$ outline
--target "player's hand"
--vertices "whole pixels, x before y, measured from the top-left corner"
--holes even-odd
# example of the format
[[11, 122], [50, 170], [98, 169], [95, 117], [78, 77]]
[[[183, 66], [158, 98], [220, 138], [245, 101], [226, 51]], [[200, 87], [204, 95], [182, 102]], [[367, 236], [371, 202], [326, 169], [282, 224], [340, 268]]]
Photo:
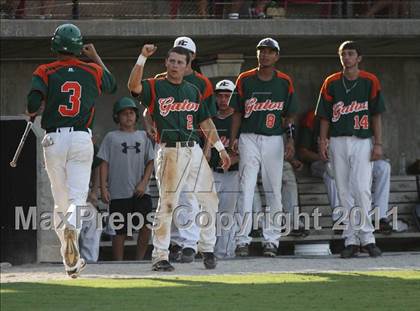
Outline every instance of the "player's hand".
[[238, 139], [235, 139], [230, 145], [229, 147], [233, 152], [238, 153]]
[[138, 198], [140, 198], [144, 195], [146, 187], [146, 186], [143, 182], [139, 182], [141, 183], [138, 183], [134, 191], [134, 195]]
[[290, 159], [290, 164], [292, 165], [293, 169], [296, 169], [294, 170], [299, 171], [303, 169], [303, 163], [300, 161], [296, 159], [292, 159], [291, 161]]
[[141, 54], [145, 57], [149, 57], [154, 54], [158, 47], [152, 44], [147, 44], [145, 45], [144, 45], [141, 51]]
[[149, 137], [152, 141], [157, 142], [157, 129], [155, 127], [151, 126], [152, 127], [147, 127], [146, 132]]
[[328, 153], [328, 140], [319, 140], [319, 153], [322, 161], [327, 162], [329, 160]]
[[372, 153], [371, 156], [371, 161], [375, 161], [381, 159], [383, 154], [382, 145], [377, 145], [376, 143], [373, 147]]
[[101, 199], [105, 204], [109, 204], [111, 200], [111, 197], [109, 192], [108, 189], [101, 189]]
[[88, 202], [92, 203], [92, 205], [97, 206], [98, 200], [98, 196], [96, 191], [90, 190], [87, 199]]
[[29, 119], [33, 119], [37, 116], [37, 112], [29, 113], [26, 109], [25, 114], [31, 118]]
[[225, 149], [219, 152], [219, 153], [222, 163], [222, 167], [225, 172], [228, 170], [231, 164], [231, 161], [229, 156], [226, 150]]
[[288, 140], [285, 147], [285, 151], [284, 158], [287, 160], [291, 160], [293, 157], [295, 153], [294, 142], [291, 138], [290, 140]]
[[93, 44], [85, 44], [82, 49], [83, 54], [89, 58], [89, 59], [94, 60], [98, 55], [95, 48]]

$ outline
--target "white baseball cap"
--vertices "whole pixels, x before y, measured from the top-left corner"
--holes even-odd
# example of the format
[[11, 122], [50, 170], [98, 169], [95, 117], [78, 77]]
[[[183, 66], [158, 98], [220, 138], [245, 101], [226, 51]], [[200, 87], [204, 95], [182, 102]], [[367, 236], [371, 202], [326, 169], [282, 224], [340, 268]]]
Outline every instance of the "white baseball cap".
[[256, 48], [258, 49], [262, 47], [267, 47], [276, 50], [279, 54], [280, 50], [279, 43], [275, 40], [271, 38], [263, 38], [258, 44]]
[[191, 38], [183, 36], [184, 37], [178, 37], [174, 42], [174, 46], [172, 47], [178, 47], [176, 46], [182, 47], [188, 50], [193, 53], [196, 53], [196, 46], [194, 42]]
[[226, 79], [218, 82], [217, 83], [215, 87], [215, 91], [224, 91], [233, 92], [235, 88], [235, 84], [231, 81]]

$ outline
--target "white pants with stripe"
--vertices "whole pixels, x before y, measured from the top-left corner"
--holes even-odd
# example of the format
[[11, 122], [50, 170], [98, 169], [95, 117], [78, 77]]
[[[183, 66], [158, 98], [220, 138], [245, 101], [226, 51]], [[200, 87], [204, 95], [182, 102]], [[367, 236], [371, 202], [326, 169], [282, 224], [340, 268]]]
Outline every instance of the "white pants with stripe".
[[[388, 161], [382, 160], [373, 161], [372, 180], [372, 208], [378, 208], [379, 218], [385, 218], [389, 208], [390, 178], [391, 174], [391, 167]], [[314, 176], [323, 178], [325, 186], [326, 186], [330, 204], [333, 209], [340, 205], [337, 192], [335, 180], [326, 171], [324, 162], [320, 161], [312, 162], [311, 169], [313, 177]], [[340, 215], [333, 212], [332, 217], [334, 221], [338, 220]]]
[[235, 214], [239, 192], [239, 175], [238, 171], [230, 171], [223, 173], [213, 172], [214, 180], [219, 199], [218, 220], [220, 220], [216, 223], [217, 239], [215, 247], [215, 255], [219, 258], [231, 258], [235, 257], [236, 241], [235, 237], [237, 228]]
[[191, 185], [195, 185], [193, 192], [187, 192], [188, 197], [195, 196], [202, 208], [202, 224], [200, 227], [200, 238], [198, 244], [198, 251], [203, 252], [213, 252], [216, 240], [215, 223], [216, 215], [218, 207], [218, 200], [213, 179], [212, 172], [198, 144], [193, 147], [184, 147], [168, 148], [161, 144], [155, 159], [155, 166], [157, 169], [156, 176], [159, 189], [159, 199], [152, 233], [154, 249], [152, 255], [152, 262], [155, 263], [162, 260], [168, 260], [172, 217], [174, 210], [179, 204], [179, 197], [186, 184]]
[[[343, 236], [345, 239], [345, 246], [361, 244], [363, 246], [371, 243], [375, 243], [375, 238], [373, 234], [374, 229], [369, 214], [371, 207], [372, 163], [370, 160], [372, 148], [372, 144], [371, 139], [363, 139], [352, 136], [353, 137], [331, 137], [329, 149], [330, 158], [337, 187], [338, 195], [340, 203], [348, 213], [344, 223], [346, 227], [343, 232]], [[360, 212], [354, 213], [354, 219], [349, 219], [353, 208], [359, 208]]]
[[278, 217], [280, 212], [282, 212], [282, 198], [281, 194], [284, 151], [283, 139], [282, 136], [268, 136], [246, 133], [242, 133], [239, 139], [239, 143], [238, 147], [241, 160], [239, 164], [240, 180], [240, 192], [238, 202], [238, 211], [241, 217], [240, 225], [241, 227], [237, 237], [237, 245], [249, 244], [252, 239], [249, 235], [251, 231], [253, 218], [252, 209], [255, 185], [256, 185], [258, 173], [261, 167], [261, 176], [267, 204], [266, 213], [269, 213], [269, 217], [263, 217], [270, 220], [264, 223], [263, 231], [264, 243], [272, 243], [278, 247], [281, 232], [280, 230], [282, 217]]
[[[55, 230], [61, 243], [61, 254], [64, 258], [65, 247], [64, 232], [66, 225], [74, 226], [80, 232], [82, 224], [80, 220], [83, 215], [79, 207], [85, 207], [89, 189], [89, 185], [93, 155], [93, 146], [90, 132], [78, 131], [73, 131], [72, 128], [61, 128], [54, 132], [45, 134], [52, 139], [54, 144], [44, 147], [44, 154], [46, 169], [50, 180], [52, 193], [54, 200], [54, 222]], [[66, 270], [73, 268], [66, 266]], [[63, 221], [61, 221], [66, 218], [67, 224]]]

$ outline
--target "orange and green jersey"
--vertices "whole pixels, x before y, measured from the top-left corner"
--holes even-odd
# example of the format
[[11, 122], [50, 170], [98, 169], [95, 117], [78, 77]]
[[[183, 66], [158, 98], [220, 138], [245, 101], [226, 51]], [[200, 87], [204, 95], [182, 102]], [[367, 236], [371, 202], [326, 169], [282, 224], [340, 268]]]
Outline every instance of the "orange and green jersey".
[[305, 114], [302, 120], [300, 125], [298, 138], [298, 142], [297, 147], [303, 147], [314, 152], [318, 152], [318, 141], [320, 124], [319, 120], [315, 115], [315, 111], [311, 110]]
[[211, 117], [206, 105], [202, 104], [202, 97], [200, 92], [196, 86], [186, 81], [182, 81], [181, 84], [174, 84], [163, 78], [142, 80], [142, 92], [138, 98], [141, 102], [148, 110], [154, 122], [158, 132], [158, 141], [163, 142], [194, 141], [199, 142], [199, 135], [200, 131], [199, 124], [203, 121]]
[[342, 72], [338, 72], [331, 75], [325, 80], [322, 86], [316, 110], [316, 116], [327, 119], [330, 123], [330, 134], [332, 137], [343, 136], [354, 136], [362, 138], [368, 138], [372, 136], [371, 119], [373, 115], [384, 112], [385, 110], [384, 102], [379, 81], [374, 74], [364, 71], [359, 71], [359, 77], [355, 80], [351, 81], [345, 78]]
[[282, 135], [284, 131], [282, 127], [282, 118], [294, 114], [297, 110], [297, 106], [293, 84], [291, 78], [287, 75], [277, 70], [274, 70], [272, 79], [268, 81], [264, 81], [258, 78], [258, 68], [240, 74], [236, 82], [236, 90], [233, 94], [230, 101], [230, 106], [237, 111], [241, 112], [243, 116], [240, 129], [241, 133], [253, 133], [263, 135]]
[[[41, 65], [34, 71], [32, 79], [32, 84], [30, 92], [41, 92], [45, 106], [42, 115], [41, 126], [45, 129], [63, 127], [91, 128], [94, 116], [95, 108], [95, 100], [102, 92], [113, 93], [116, 91], [116, 82], [113, 76], [106, 70], [94, 63], [86, 63], [74, 58], [73, 59], [56, 61], [48, 64]], [[40, 107], [28, 105], [28, 112], [36, 112]]]
[[[219, 137], [225, 148], [229, 148], [232, 119], [232, 115], [223, 118], [219, 115], [215, 115], [212, 120], [217, 130]], [[211, 148], [211, 156], [209, 164], [212, 168], [220, 168], [220, 163], [221, 159], [218, 151], [214, 148]], [[229, 171], [238, 170], [238, 164], [236, 163], [229, 168]]]
[[[196, 86], [200, 92], [202, 96], [202, 101], [204, 105], [206, 105], [211, 117], [215, 116], [217, 113], [216, 103], [214, 94], [213, 87], [209, 79], [200, 73], [194, 71], [190, 74], [183, 77], [184, 80]], [[154, 78], [166, 78], [166, 72], [158, 74]]]

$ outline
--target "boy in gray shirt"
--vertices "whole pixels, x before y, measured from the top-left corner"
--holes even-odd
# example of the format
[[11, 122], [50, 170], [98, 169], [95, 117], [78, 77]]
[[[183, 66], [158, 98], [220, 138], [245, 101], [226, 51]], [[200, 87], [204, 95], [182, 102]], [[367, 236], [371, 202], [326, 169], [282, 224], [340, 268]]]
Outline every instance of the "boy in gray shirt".
[[[115, 103], [113, 111], [114, 121], [119, 124], [119, 130], [110, 132], [105, 136], [97, 156], [103, 160], [100, 167], [101, 192], [102, 200], [110, 205], [110, 219], [114, 219], [114, 225], [116, 233], [112, 240], [113, 260], [123, 261], [124, 253], [124, 242], [127, 236], [127, 230], [132, 233], [132, 228], [127, 227], [131, 223], [135, 226], [140, 226], [139, 221], [144, 221], [139, 233], [137, 243], [136, 260], [143, 259], [146, 252], [150, 236], [150, 230], [146, 225], [148, 221], [147, 216], [152, 210], [152, 202], [149, 192], [149, 183], [153, 168], [154, 153], [152, 144], [145, 131], [136, 130], [136, 123], [139, 117], [138, 109], [135, 103], [131, 98], [123, 97]], [[120, 213], [124, 220], [119, 221], [122, 217], [115, 214]], [[137, 214], [133, 216], [134, 212], [142, 215]]]

